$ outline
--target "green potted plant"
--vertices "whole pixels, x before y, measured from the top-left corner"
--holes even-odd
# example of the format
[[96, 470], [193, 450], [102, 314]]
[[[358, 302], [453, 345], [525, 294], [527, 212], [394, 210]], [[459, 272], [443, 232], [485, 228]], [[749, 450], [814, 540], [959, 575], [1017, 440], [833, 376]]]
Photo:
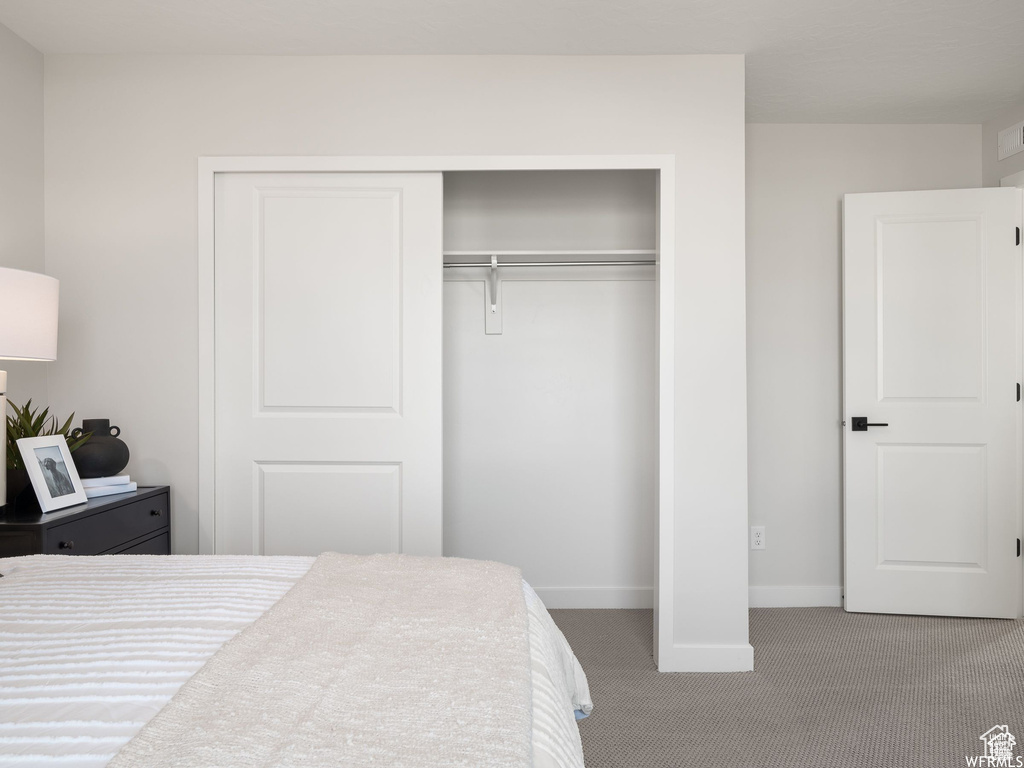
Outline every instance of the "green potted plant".
[[32, 409], [31, 398], [21, 407], [9, 402], [11, 412], [6, 419], [6, 438], [7, 504], [17, 504], [20, 494], [27, 493], [21, 500], [23, 505], [32, 505], [35, 499], [30, 486], [28, 475], [16, 442], [20, 438], [55, 435], [59, 434], [64, 436], [68, 443], [69, 450], [73, 452], [89, 439], [92, 433], [86, 433], [74, 438], [70, 437], [69, 431], [74, 418], [74, 412], [58, 429], [58, 420], [56, 416], [51, 416], [47, 407], [42, 410]]

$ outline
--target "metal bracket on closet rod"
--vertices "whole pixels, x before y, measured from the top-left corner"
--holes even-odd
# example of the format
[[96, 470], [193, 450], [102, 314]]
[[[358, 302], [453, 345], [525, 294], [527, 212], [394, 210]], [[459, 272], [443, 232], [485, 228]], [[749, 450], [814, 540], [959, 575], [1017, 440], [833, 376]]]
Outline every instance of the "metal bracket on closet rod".
[[498, 275], [498, 260], [497, 255], [492, 255], [489, 263], [490, 271], [485, 286], [485, 335], [502, 335], [502, 320], [500, 286]]
[[491, 314], [497, 313], [498, 291], [498, 263], [496, 255], [492, 255], [490, 265], [490, 294]]

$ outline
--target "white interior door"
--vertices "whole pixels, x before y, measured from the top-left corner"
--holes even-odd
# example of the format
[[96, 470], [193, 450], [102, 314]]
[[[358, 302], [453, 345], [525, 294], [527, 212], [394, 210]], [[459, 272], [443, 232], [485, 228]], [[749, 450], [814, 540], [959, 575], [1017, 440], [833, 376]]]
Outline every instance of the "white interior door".
[[[1020, 251], [1017, 232], [1021, 207], [1019, 190], [986, 189], [846, 195], [844, 209], [844, 308], [845, 602], [848, 611], [967, 616], [1012, 617], [1018, 615], [1020, 490], [1019, 405]], [[870, 424], [863, 430], [854, 422], [860, 418]]]
[[307, 555], [329, 550], [351, 553], [398, 552], [440, 556], [442, 545], [441, 341], [442, 337], [442, 179], [440, 174], [218, 173], [215, 187], [216, 473], [215, 552]]

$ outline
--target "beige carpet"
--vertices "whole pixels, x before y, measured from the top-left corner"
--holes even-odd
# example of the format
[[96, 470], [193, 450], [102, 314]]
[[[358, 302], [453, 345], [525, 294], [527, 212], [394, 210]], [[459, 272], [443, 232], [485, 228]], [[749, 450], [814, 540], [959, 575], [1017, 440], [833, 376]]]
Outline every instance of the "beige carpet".
[[755, 650], [755, 672], [725, 674], [658, 674], [652, 659], [651, 611], [551, 610], [588, 674], [595, 705], [594, 715], [580, 723], [587, 768], [680, 768], [688, 766], [914, 768], [966, 767], [965, 757], [984, 754], [980, 735], [995, 725], [1007, 725], [1018, 740], [1013, 759], [1024, 754], [1024, 622], [849, 614], [834, 608], [751, 610], [750, 637]]

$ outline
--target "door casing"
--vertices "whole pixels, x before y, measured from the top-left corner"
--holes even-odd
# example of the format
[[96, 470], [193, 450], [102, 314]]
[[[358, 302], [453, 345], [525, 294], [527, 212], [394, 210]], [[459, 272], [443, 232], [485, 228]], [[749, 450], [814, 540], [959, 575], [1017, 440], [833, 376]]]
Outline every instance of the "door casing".
[[[1000, 187], [1013, 187], [1024, 188], [1024, 171], [1021, 171], [1002, 178], [1000, 182]], [[1024, 567], [1021, 568], [1021, 599], [1020, 614], [1024, 616]], [[1024, 512], [1023, 510], [1018, 529], [1018, 536], [1024, 540]], [[1020, 315], [1022, 309], [1018, 306], [1018, 321], [1019, 325], [1024, 324], [1024, 316]], [[1019, 492], [1024, 494], [1024, 483], [1020, 483]], [[1024, 203], [1022, 203], [1022, 220], [1024, 220]], [[1020, 285], [1020, 290], [1024, 293], [1024, 285]], [[1022, 510], [1024, 509], [1024, 499], [1022, 499]], [[1024, 450], [1021, 455], [1024, 456]]]

